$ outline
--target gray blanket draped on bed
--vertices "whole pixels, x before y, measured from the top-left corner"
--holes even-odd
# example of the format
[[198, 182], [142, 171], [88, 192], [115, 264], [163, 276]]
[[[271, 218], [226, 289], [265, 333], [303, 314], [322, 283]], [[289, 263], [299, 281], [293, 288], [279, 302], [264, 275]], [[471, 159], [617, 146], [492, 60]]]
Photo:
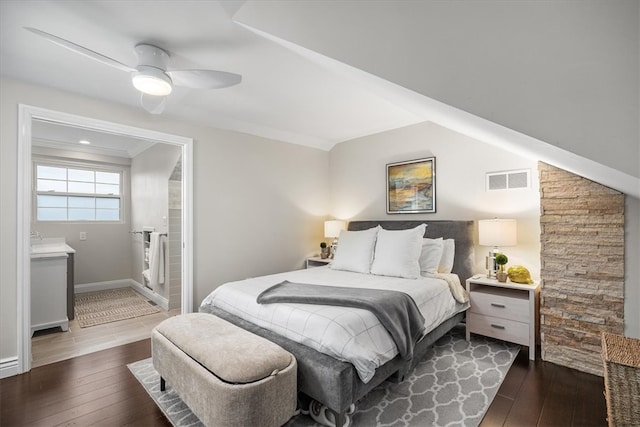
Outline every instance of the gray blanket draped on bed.
[[359, 308], [371, 311], [390, 334], [396, 345], [401, 356], [406, 360], [410, 360], [413, 356], [413, 349], [414, 345], [424, 332], [424, 324], [425, 320], [412, 297], [404, 292], [388, 290], [327, 286], [296, 283], [284, 281], [262, 292], [257, 298], [258, 304], [279, 303], [294, 303], [338, 306]]

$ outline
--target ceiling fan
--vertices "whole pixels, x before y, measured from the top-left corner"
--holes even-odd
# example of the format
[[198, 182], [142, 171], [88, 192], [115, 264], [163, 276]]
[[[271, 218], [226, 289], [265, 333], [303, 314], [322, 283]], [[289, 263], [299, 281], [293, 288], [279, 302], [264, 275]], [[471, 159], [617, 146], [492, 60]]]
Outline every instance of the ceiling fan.
[[138, 63], [137, 67], [132, 67], [94, 51], [62, 38], [32, 27], [23, 27], [27, 30], [63, 47], [92, 59], [113, 67], [130, 73], [132, 84], [141, 94], [141, 105], [149, 112], [153, 114], [159, 114], [163, 111], [167, 96], [171, 93], [174, 85], [197, 89], [215, 89], [233, 86], [241, 82], [243, 76], [233, 73], [214, 70], [167, 70], [167, 63], [170, 55], [164, 50], [151, 44], [142, 43], [135, 46], [135, 50], [138, 56]]

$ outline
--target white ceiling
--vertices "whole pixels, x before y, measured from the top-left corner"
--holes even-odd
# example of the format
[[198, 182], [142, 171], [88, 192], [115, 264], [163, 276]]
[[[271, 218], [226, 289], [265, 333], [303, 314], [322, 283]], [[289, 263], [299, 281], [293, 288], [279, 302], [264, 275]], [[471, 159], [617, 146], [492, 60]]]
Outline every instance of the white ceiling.
[[[62, 150], [128, 158], [133, 158], [158, 142], [153, 141], [87, 129], [40, 120], [33, 120], [32, 125], [32, 145]], [[86, 140], [89, 144], [79, 143]]]
[[244, 77], [242, 83], [230, 88], [214, 90], [194, 90], [176, 87], [168, 100], [163, 116], [196, 122], [209, 126], [233, 130], [328, 150], [338, 142], [424, 121], [408, 109], [339, 72], [327, 68], [234, 22], [231, 16], [246, 2], [238, 1], [4, 1], [0, 2], [0, 72], [2, 76], [72, 92], [140, 109], [140, 94], [132, 86], [128, 74], [72, 52], [27, 31], [22, 27], [33, 27], [61, 37], [129, 65], [136, 66], [135, 45], [142, 42], [158, 45], [170, 53], [170, 69], [213, 69], [238, 73]]

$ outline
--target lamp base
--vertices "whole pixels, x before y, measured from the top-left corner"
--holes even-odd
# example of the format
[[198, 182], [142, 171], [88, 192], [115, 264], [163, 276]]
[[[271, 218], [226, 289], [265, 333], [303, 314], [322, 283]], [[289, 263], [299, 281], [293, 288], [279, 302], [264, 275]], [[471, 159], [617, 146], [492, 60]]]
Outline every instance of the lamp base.
[[493, 250], [488, 252], [490, 253], [485, 257], [485, 268], [486, 268], [488, 272], [487, 274], [487, 278], [492, 279], [496, 279], [496, 274], [498, 270], [498, 267], [495, 261], [495, 256], [497, 252], [498, 254], [498, 250], [499, 249], [495, 248]]
[[337, 250], [338, 242], [337, 238], [336, 240], [335, 238], [334, 240], [330, 246], [330, 253], [329, 257], [332, 259], [333, 259]]

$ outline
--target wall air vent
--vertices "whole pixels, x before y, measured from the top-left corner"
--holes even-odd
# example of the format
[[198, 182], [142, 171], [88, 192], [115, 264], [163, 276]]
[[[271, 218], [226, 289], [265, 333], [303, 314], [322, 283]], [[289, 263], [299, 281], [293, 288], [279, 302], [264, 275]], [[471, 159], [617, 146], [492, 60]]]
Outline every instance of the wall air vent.
[[496, 172], [490, 172], [486, 174], [486, 191], [502, 190], [523, 189], [530, 188], [531, 183], [530, 180], [530, 170], [519, 170]]

